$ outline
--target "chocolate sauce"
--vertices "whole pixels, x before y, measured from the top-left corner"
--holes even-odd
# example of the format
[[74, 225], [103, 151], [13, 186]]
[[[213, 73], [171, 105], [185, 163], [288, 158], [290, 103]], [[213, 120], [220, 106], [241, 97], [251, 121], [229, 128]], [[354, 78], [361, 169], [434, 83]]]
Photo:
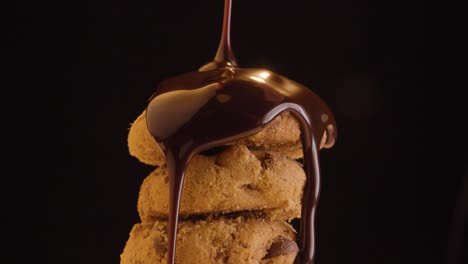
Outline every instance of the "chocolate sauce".
[[181, 192], [187, 165], [195, 154], [212, 148], [228, 144], [258, 132], [280, 113], [287, 110], [294, 114], [301, 125], [301, 134], [304, 156], [304, 168], [307, 178], [302, 204], [299, 244], [300, 252], [296, 260], [297, 263], [313, 263], [314, 251], [314, 217], [320, 186], [320, 176], [318, 158], [318, 145], [324, 132], [327, 137], [324, 147], [332, 147], [336, 137], [336, 127], [333, 115], [325, 103], [315, 94], [304, 86], [268, 70], [251, 68], [237, 68], [237, 63], [230, 46], [229, 34], [230, 24], [231, 0], [225, 0], [223, 31], [218, 51], [213, 61], [201, 67], [199, 71], [186, 73], [166, 80], [161, 83], [151, 99], [147, 109], [147, 124], [150, 132], [165, 154], [169, 173], [169, 196], [168, 264], [175, 264], [175, 247]]

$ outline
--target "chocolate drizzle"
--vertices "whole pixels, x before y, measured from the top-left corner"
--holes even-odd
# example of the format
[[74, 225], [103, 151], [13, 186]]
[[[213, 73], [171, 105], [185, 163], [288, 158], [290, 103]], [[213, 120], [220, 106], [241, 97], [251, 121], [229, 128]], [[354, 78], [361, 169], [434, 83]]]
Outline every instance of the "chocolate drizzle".
[[230, 47], [229, 32], [231, 0], [225, 0], [225, 10], [222, 36], [217, 54], [213, 61], [201, 67], [199, 71], [186, 73], [166, 80], [161, 83], [151, 99], [147, 109], [147, 124], [150, 132], [165, 154], [169, 173], [169, 223], [168, 264], [175, 264], [175, 245], [181, 193], [186, 169], [189, 161], [197, 153], [227, 144], [256, 133], [283, 111], [289, 110], [300, 121], [304, 156], [304, 167], [307, 177], [303, 198], [299, 239], [300, 252], [296, 260], [297, 263], [313, 263], [314, 251], [314, 217], [320, 186], [320, 176], [318, 158], [318, 145], [324, 132], [328, 136], [324, 147], [332, 147], [336, 137], [336, 125], [331, 111], [319, 97], [304, 86], [275, 73], [262, 69], [252, 69], [237, 68], [237, 63]]

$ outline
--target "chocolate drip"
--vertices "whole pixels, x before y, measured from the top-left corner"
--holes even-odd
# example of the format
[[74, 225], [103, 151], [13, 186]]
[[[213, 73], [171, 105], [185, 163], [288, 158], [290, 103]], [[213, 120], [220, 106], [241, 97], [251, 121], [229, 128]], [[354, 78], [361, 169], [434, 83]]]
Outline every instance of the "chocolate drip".
[[236, 62], [229, 43], [229, 23], [231, 0], [226, 0], [223, 34], [218, 52], [213, 62], [206, 65], [196, 72], [191, 72], [163, 81], [151, 99], [146, 111], [148, 129], [165, 154], [169, 172], [169, 197], [168, 264], [175, 264], [176, 238], [181, 192], [188, 162], [197, 153], [227, 144], [256, 133], [283, 111], [291, 111], [300, 122], [304, 156], [304, 167], [307, 178], [302, 204], [301, 223], [299, 239], [300, 253], [295, 262], [302, 263], [313, 263], [314, 251], [314, 214], [319, 193], [320, 177], [318, 162], [318, 144], [325, 131], [328, 138], [324, 147], [332, 147], [336, 137], [336, 127], [333, 115], [324, 102], [306, 87], [275, 73], [262, 69], [248, 69], [236, 68]]
[[232, 50], [230, 40], [230, 28], [231, 18], [232, 0], [225, 0], [224, 15], [223, 21], [223, 25], [221, 37], [218, 49], [214, 59], [209, 63], [201, 67], [198, 71], [205, 71], [210, 70], [227, 67], [237, 67], [238, 65], [237, 61]]

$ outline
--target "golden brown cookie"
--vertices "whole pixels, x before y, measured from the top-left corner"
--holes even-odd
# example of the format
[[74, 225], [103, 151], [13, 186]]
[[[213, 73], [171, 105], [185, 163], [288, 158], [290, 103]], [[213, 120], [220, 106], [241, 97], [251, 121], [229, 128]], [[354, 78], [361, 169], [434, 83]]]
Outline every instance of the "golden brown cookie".
[[[301, 200], [306, 177], [301, 165], [297, 162], [278, 155], [263, 152], [254, 154], [246, 146], [238, 145], [229, 147], [221, 153], [211, 156], [196, 155], [189, 164], [186, 175], [183, 188], [180, 211], [181, 218], [196, 214], [218, 214], [243, 211], [260, 211], [268, 215], [273, 215], [277, 218], [288, 220], [300, 216]], [[145, 179], [140, 191], [138, 203], [138, 210], [143, 221], [147, 221], [157, 218], [166, 218], [168, 213], [168, 202], [169, 192], [167, 168], [163, 166], [158, 168]]]
[[[291, 226], [283, 221], [271, 221], [260, 219], [241, 217], [231, 219], [223, 218], [210, 221], [180, 221], [177, 239], [177, 249], [175, 263], [180, 264], [286, 264], [292, 264], [298, 251], [298, 247], [294, 241], [295, 233]], [[153, 223], [148, 222], [134, 225], [121, 257], [121, 264], [166, 264], [168, 235], [167, 234], [167, 221], [157, 221]]]
[[151, 165], [159, 166], [165, 163], [164, 155], [149, 132], [146, 123], [145, 112], [143, 112], [133, 123], [130, 128], [128, 138], [128, 146], [130, 154], [135, 157], [143, 163]]
[[[285, 111], [279, 115], [273, 120], [262, 130], [258, 133], [244, 139], [240, 140], [234, 144], [241, 144], [246, 145], [255, 149], [267, 150], [271, 152], [277, 152], [294, 159], [302, 157], [302, 152], [300, 140], [300, 126], [296, 119], [292, 116], [290, 112]], [[144, 111], [135, 121], [131, 126], [128, 137], [128, 145], [130, 154], [138, 159], [142, 162], [151, 165], [160, 166], [164, 164], [164, 156], [147, 129], [145, 113]]]

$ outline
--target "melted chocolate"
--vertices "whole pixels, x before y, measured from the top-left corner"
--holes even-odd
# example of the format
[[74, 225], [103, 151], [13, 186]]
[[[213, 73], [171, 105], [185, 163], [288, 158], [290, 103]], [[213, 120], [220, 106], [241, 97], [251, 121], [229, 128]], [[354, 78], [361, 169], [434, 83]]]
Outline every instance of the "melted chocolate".
[[230, 47], [229, 30], [231, 7], [231, 0], [225, 0], [225, 9], [222, 38], [215, 59], [195, 72], [191, 72], [163, 81], [151, 99], [147, 109], [147, 121], [148, 129], [165, 154], [169, 171], [169, 223], [168, 264], [175, 264], [175, 247], [181, 192], [187, 166], [192, 157], [197, 153], [227, 144], [256, 133], [283, 111], [287, 110], [293, 113], [300, 122], [304, 156], [304, 167], [307, 177], [303, 198], [299, 239], [300, 252], [295, 262], [302, 263], [313, 263], [314, 251], [314, 215], [319, 193], [320, 177], [318, 158], [318, 145], [324, 132], [328, 136], [324, 147], [332, 147], [336, 137], [336, 127], [332, 113], [323, 101], [306, 87], [275, 73], [262, 69], [249, 69], [237, 68], [237, 63]]

